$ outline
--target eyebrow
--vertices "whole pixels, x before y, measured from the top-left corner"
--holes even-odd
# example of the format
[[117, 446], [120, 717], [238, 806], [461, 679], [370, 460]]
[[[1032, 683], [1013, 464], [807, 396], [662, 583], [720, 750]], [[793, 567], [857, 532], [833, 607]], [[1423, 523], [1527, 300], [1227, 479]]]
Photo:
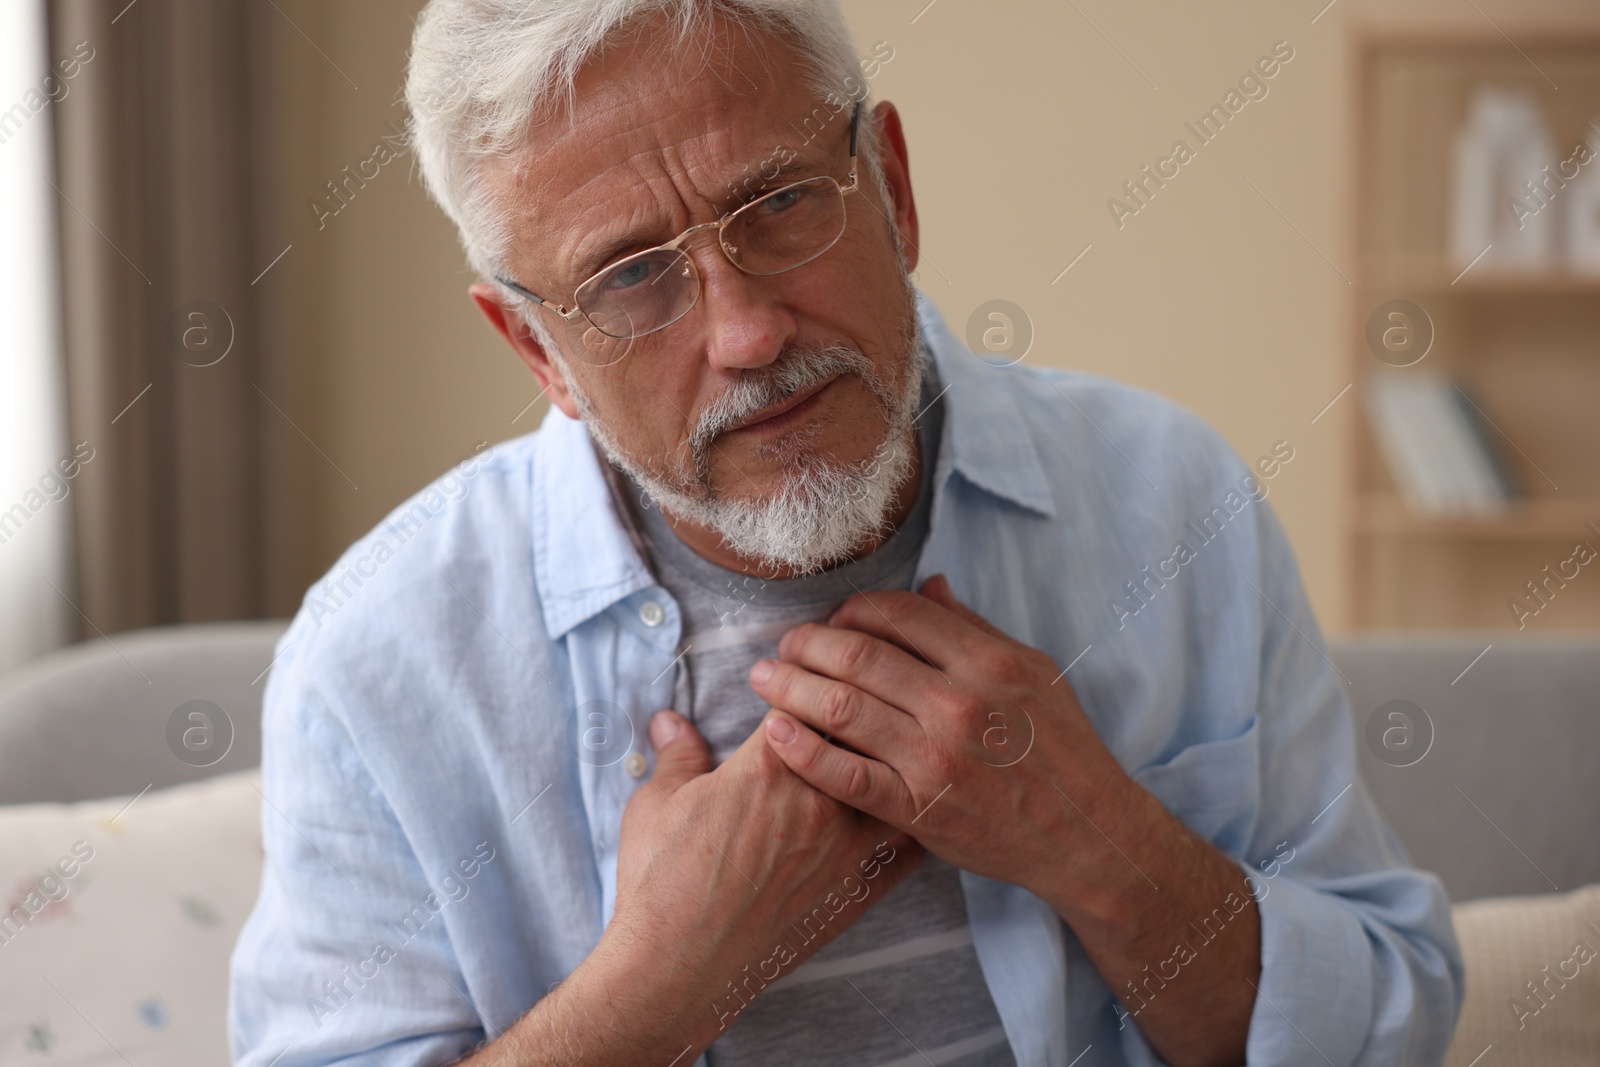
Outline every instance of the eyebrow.
[[[726, 214], [786, 184], [827, 172], [817, 162], [799, 157], [766, 167], [770, 171], [775, 170], [771, 177], [764, 177], [759, 170], [745, 169], [738, 178], [727, 183], [730, 194], [712, 203], [725, 208], [722, 214]], [[600, 239], [602, 243], [591, 252], [580, 252], [572, 272], [578, 285], [617, 260], [631, 254], [656, 247], [665, 242], [652, 236], [660, 231], [641, 228]]]
[[592, 253], [580, 255], [572, 272], [574, 288], [625, 255], [653, 247], [661, 242], [653, 242], [639, 231], [633, 231], [607, 239]]
[[742, 189], [743, 193], [737, 194], [729, 198], [729, 202], [737, 201], [747, 203], [783, 185], [802, 178], [813, 177], [826, 172], [817, 163], [798, 157], [776, 165], [774, 174], [769, 177], [764, 176], [758, 171], [750, 171], [748, 166], [737, 180], [727, 184], [730, 189]]

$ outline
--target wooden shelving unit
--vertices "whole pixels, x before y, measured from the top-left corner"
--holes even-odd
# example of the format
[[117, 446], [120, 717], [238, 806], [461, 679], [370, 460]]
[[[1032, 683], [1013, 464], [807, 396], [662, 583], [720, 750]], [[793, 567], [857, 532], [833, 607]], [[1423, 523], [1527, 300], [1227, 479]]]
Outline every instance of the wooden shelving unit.
[[[1580, 273], [1558, 264], [1516, 273], [1484, 262], [1466, 271], [1448, 255], [1454, 145], [1473, 90], [1483, 83], [1534, 90], [1562, 158], [1580, 138], [1600, 142], [1588, 123], [1600, 118], [1600, 24], [1586, 29], [1502, 27], [1516, 44], [1497, 34], [1365, 33], [1357, 36], [1354, 56], [1354, 280], [1349, 345], [1358, 427], [1352, 439], [1348, 541], [1353, 628], [1519, 628], [1509, 600], [1539, 606], [1525, 588], [1571, 557], [1580, 540], [1600, 551], [1600, 273]], [[1508, 512], [1491, 517], [1438, 518], [1415, 512], [1403, 500], [1369, 424], [1362, 394], [1368, 377], [1388, 370], [1366, 346], [1366, 319], [1380, 303], [1409, 299], [1426, 310], [1434, 326], [1433, 346], [1419, 366], [1464, 380], [1490, 422], [1522, 496]], [[1600, 628], [1600, 559], [1554, 589], [1536, 616], [1524, 620], [1528, 631]]]
[[1480, 264], [1463, 274], [1460, 266], [1436, 257], [1420, 257], [1397, 261], [1375, 260], [1365, 265], [1368, 284], [1384, 288], [1403, 288], [1415, 292], [1445, 295], [1584, 295], [1600, 299], [1600, 273], [1578, 272], [1556, 265], [1541, 270], [1509, 271]]

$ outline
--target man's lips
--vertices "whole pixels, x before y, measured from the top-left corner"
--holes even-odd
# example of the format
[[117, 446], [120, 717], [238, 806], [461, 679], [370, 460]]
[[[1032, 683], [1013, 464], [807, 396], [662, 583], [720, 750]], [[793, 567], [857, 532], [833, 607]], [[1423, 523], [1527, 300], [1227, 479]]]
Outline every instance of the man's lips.
[[753, 429], [765, 431], [780, 431], [803, 419], [815, 405], [816, 398], [842, 375], [835, 375], [793, 395], [774, 407], [759, 412], [726, 432], [735, 433]]

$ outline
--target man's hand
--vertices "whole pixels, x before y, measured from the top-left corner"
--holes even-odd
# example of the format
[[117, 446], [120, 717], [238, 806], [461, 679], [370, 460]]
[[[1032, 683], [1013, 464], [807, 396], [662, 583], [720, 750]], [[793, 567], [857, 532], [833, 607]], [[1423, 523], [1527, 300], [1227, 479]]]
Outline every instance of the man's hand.
[[[759, 662], [750, 675], [754, 690], [780, 712], [766, 721], [772, 747], [795, 772], [822, 792], [913, 835], [931, 851], [958, 866], [1047, 895], [1063, 874], [1063, 833], [1074, 804], [1116, 797], [1133, 785], [1098, 736], [1059, 669], [1047, 655], [1013, 640], [955, 601], [942, 577], [927, 582], [922, 596], [892, 591], [851, 597], [826, 624], [808, 624], [790, 631], [780, 644], [780, 659]], [[1072, 904], [1106, 918], [1119, 905], [1079, 898]], [[822, 733], [849, 746], [828, 744]]]
[[544, 1026], [525, 1035], [537, 1054], [526, 1060], [472, 1059], [468, 1063], [546, 1063], [542, 1054], [560, 1051], [563, 1063], [674, 1062], [684, 1067], [736, 1020], [749, 1000], [850, 926], [915, 869], [924, 852], [913, 839], [817, 791], [790, 771], [771, 751], [760, 728], [724, 764], [712, 771], [708, 746], [692, 725], [675, 713], [661, 712], [651, 724], [658, 760], [653, 778], [635, 791], [624, 812], [619, 843], [616, 910], [593, 955], [544, 1003]]
[[[942, 576], [925, 583], [922, 593], [878, 592], [851, 597], [825, 624], [806, 624], [785, 634], [777, 660], [761, 661], [750, 672], [752, 687], [776, 709], [767, 719], [767, 739], [785, 763], [818, 790], [913, 836], [930, 851], [955, 865], [1026, 888], [1052, 905], [1073, 929], [1110, 987], [1125, 1001], [1151, 1044], [1174, 1065], [1241, 1062], [1260, 971], [1259, 917], [1238, 866], [1188, 829], [1127, 775], [1101, 740], [1059, 668], [1049, 657], [1010, 638], [958, 602]], [[1167, 956], [1186, 921], [1225, 906], [1237, 916], [1213, 947], [1147, 1003], [1135, 985]]]

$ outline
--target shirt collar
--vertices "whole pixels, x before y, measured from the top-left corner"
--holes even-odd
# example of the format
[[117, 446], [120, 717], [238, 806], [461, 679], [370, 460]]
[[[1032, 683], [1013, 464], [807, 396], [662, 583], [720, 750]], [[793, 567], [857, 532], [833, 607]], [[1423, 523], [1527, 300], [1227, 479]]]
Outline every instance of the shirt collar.
[[950, 329], [936, 306], [919, 289], [916, 301], [923, 334], [945, 388], [945, 423], [940, 462], [978, 488], [1047, 517], [1054, 516], [1054, 498], [1030, 432], [1024, 423], [1008, 372], [1014, 377], [1019, 373], [1009, 367], [990, 364], [974, 355]]
[[636, 591], [654, 585], [654, 578], [626, 532], [601, 467], [602, 460], [583, 424], [552, 407], [541, 425], [533, 454], [531, 497], [532, 562], [547, 633], [552, 641], [561, 639], [568, 631]]
[[[601, 458], [583, 424], [553, 407], [541, 425], [538, 446], [533, 450], [531, 507], [533, 566], [547, 632], [552, 641], [629, 595], [656, 583], [628, 535], [604, 476]], [[1030, 434], [1019, 423], [1020, 415], [1002, 369], [977, 359], [950, 330], [934, 304], [918, 290], [916, 304], [922, 333], [944, 388], [945, 420], [935, 492], [941, 491], [947, 472], [955, 472], [981, 490], [1046, 516], [1054, 515], [1054, 499]]]

